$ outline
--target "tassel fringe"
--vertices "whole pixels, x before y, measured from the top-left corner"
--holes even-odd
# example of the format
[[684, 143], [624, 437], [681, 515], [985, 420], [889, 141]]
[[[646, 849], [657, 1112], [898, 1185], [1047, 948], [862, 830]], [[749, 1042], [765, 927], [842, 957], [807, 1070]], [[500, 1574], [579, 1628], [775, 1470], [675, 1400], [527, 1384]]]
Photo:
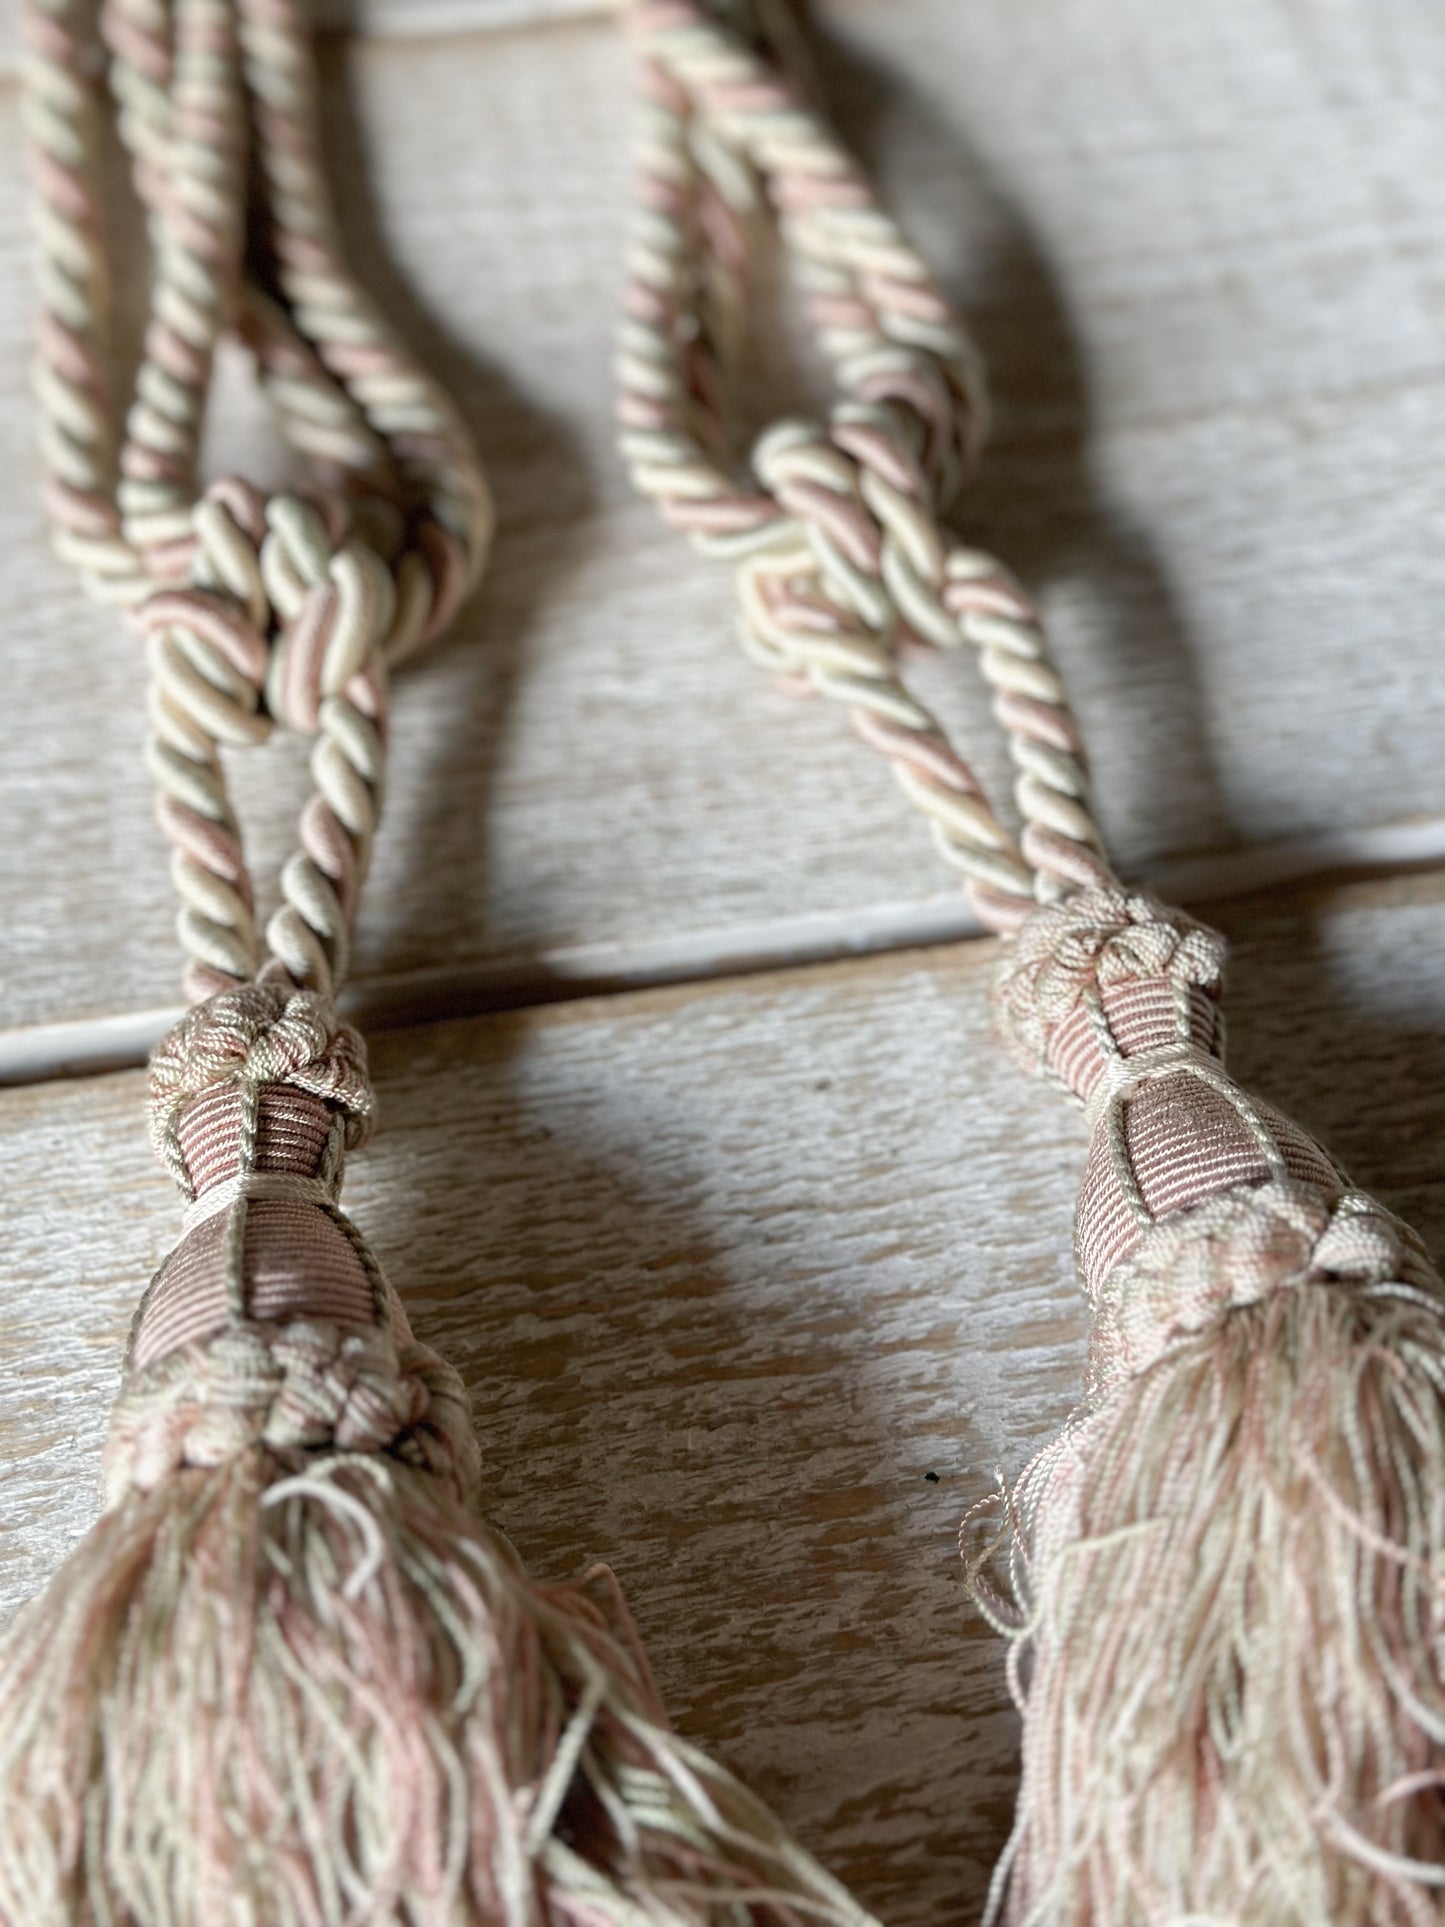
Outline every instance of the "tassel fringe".
[[16, 1927], [332, 1927], [344, 1923], [509, 1927], [697, 1927], [701, 1923], [865, 1923], [869, 1918], [727, 1771], [671, 1733], [613, 1588], [533, 1584], [505, 1539], [459, 1507], [435, 1475], [374, 1454], [284, 1455], [258, 1444], [214, 1469], [186, 1469], [152, 1490], [129, 1489], [0, 1643], [0, 1919]]
[[[970, 1585], [989, 1617], [1013, 1635], [1011, 1678], [1025, 1717], [1023, 1781], [1015, 1828], [995, 1878], [987, 1920], [1015, 1927], [1147, 1923], [1152, 1927], [1312, 1927], [1345, 1922], [1381, 1927], [1439, 1927], [1445, 1916], [1445, 1325], [1437, 1296], [1413, 1287], [1310, 1284], [1275, 1291], [1178, 1340], [1144, 1370], [1104, 1387], [1024, 1474], [1010, 1500], [976, 1509], [964, 1526]], [[1008, 1541], [1017, 1611], [1008, 1608], [987, 1575], [1002, 1541]]]

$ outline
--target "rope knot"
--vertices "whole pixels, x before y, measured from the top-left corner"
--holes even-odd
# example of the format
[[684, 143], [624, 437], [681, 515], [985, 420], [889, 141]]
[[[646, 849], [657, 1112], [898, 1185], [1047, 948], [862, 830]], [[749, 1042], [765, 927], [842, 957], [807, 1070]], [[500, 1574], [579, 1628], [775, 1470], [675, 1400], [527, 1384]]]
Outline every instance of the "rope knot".
[[[142, 600], [131, 613], [131, 626], [146, 640], [154, 679], [159, 743], [195, 762], [195, 749], [209, 738], [236, 748], [263, 741], [271, 732], [272, 720], [261, 705], [270, 658], [271, 611], [260, 571], [259, 550], [265, 531], [264, 499], [249, 483], [228, 476], [212, 483], [190, 513], [190, 530], [183, 544], [188, 581], [162, 587]], [[214, 801], [211, 816], [220, 820]]]
[[784, 420], [763, 433], [754, 448], [753, 467], [763, 486], [788, 518], [774, 535], [775, 544], [789, 527], [809, 545], [813, 567], [830, 593], [870, 631], [887, 641], [902, 623], [938, 646], [952, 647], [959, 641], [957, 624], [938, 598], [946, 573], [946, 544], [938, 525], [936, 491], [916, 451], [917, 432], [903, 413], [891, 408], [844, 402], [835, 407], [827, 429], [805, 421]]
[[276, 496], [266, 506], [267, 534], [261, 550], [261, 567], [277, 628], [265, 692], [270, 713], [301, 734], [314, 734], [321, 728], [323, 703], [347, 692], [361, 713], [379, 717], [383, 704], [379, 679], [397, 611], [397, 587], [391, 569], [369, 542], [343, 537], [344, 531], [304, 497]]
[[1131, 1254], [1113, 1268], [1093, 1298], [1094, 1322], [1088, 1373], [1090, 1390], [1099, 1390], [1118, 1376], [1143, 1370], [1173, 1343], [1203, 1331], [1230, 1312], [1262, 1302], [1276, 1292], [1310, 1285], [1402, 1290], [1439, 1290], [1427, 1258], [1405, 1226], [1368, 1195], [1349, 1188], [1333, 1194], [1315, 1185], [1282, 1179], [1225, 1190], [1192, 1207], [1164, 1216], [1150, 1228]]
[[324, 1319], [302, 1319], [278, 1324], [253, 1321], [231, 1326], [128, 1374], [114, 1412], [104, 1460], [107, 1504], [114, 1505], [130, 1486], [148, 1490], [185, 1468], [215, 1468], [257, 1444], [283, 1454], [336, 1451], [386, 1453], [450, 1479], [466, 1495], [476, 1490], [480, 1464], [465, 1389], [457, 1374], [424, 1345], [380, 1326], [360, 1329]]
[[1029, 1070], [1047, 1070], [1053, 1033], [1090, 997], [1133, 981], [1156, 980], [1219, 997], [1228, 947], [1221, 935], [1196, 920], [1149, 897], [1107, 888], [1081, 891], [1060, 903], [1035, 911], [1006, 943], [993, 990], [996, 1022], [1006, 1045]]
[[189, 1011], [158, 1046], [150, 1063], [150, 1107], [152, 1138], [159, 1156], [174, 1173], [183, 1164], [176, 1129], [186, 1106], [205, 1093], [225, 1087], [243, 1088], [285, 1084], [319, 1099], [344, 1117], [347, 1148], [363, 1142], [369, 1128], [373, 1103], [363, 1040], [352, 1027], [339, 1020], [329, 1000], [316, 992], [273, 983], [247, 983], [223, 990]]

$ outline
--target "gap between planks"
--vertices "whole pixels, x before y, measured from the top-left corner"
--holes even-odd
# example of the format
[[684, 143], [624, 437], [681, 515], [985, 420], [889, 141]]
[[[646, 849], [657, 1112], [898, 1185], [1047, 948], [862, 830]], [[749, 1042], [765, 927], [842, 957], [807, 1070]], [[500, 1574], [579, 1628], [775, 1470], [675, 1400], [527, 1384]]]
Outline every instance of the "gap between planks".
[[[745, 924], [640, 942], [563, 947], [530, 959], [506, 958], [379, 977], [350, 984], [340, 999], [345, 1013], [371, 1031], [678, 984], [697, 983], [984, 938], [987, 934], [963, 897], [951, 893], [930, 899]], [[1273, 842], [1231, 851], [1173, 858], [1149, 868], [1134, 882], [1170, 900], [1194, 906], [1270, 892], [1303, 892], [1364, 879], [1383, 881], [1445, 869], [1445, 819], [1432, 817], [1370, 828]], [[175, 1005], [0, 1031], [0, 1088], [137, 1068], [181, 1013]]]

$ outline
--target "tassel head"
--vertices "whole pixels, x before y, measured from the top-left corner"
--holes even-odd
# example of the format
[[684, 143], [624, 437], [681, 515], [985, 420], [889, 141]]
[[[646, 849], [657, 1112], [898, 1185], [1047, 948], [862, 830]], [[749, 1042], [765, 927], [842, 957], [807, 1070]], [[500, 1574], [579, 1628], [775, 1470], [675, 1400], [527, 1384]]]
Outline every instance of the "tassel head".
[[[1020, 1927], [1088, 1920], [1180, 1924], [1202, 1919], [1290, 1927], [1337, 1919], [1413, 1927], [1439, 1918], [1445, 1866], [1445, 1291], [1411, 1231], [1358, 1190], [1305, 1132], [1233, 1083], [1223, 1067], [1222, 941], [1186, 917], [1120, 891], [1093, 891], [1035, 916], [1007, 951], [997, 991], [1001, 1026], [1015, 1053], [1084, 1103], [1092, 1138], [1075, 1231], [1080, 1272], [1093, 1314], [1085, 1403], [1003, 1502], [976, 1509], [964, 1526], [970, 1583], [983, 1609], [1013, 1635], [1011, 1676], [1024, 1716], [1023, 1779], [1014, 1833], [995, 1880], [990, 1916]], [[1014, 1604], [1004, 1603], [989, 1577], [1000, 1544], [1008, 1544]]]
[[671, 1732], [610, 1574], [555, 1588], [532, 1582], [505, 1538], [471, 1511], [481, 1472], [465, 1391], [456, 1374], [417, 1340], [368, 1248], [336, 1204], [343, 1157], [371, 1111], [360, 1041], [308, 993], [247, 985], [193, 1011], [157, 1054], [152, 1106], [158, 1147], [190, 1202], [188, 1228], [140, 1306], [106, 1453], [106, 1512], [55, 1579], [0, 1640], [0, 1922], [33, 1927], [248, 1927], [286, 1920], [328, 1927], [547, 1927], [707, 1927], [707, 1923], [867, 1923], [868, 1917], [731, 1775]]

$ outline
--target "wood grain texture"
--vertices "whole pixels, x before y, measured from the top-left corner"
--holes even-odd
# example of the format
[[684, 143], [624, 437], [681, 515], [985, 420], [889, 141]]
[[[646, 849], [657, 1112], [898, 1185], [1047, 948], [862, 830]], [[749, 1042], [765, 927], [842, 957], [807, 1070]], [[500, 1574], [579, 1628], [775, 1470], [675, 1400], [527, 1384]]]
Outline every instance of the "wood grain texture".
[[[984, 1000], [993, 946], [973, 945], [396, 1032], [373, 1041], [383, 1130], [355, 1161], [347, 1195], [425, 1335], [460, 1365], [473, 1392], [495, 1514], [539, 1573], [560, 1577], [597, 1555], [619, 1570], [679, 1724], [729, 1756], [897, 1927], [974, 1920], [1013, 1796], [1016, 1736], [997, 1643], [972, 1615], [959, 1585], [953, 1539], [963, 1508], [1057, 1428], [1076, 1390], [1084, 1328], [1067, 1255], [1083, 1128], [1054, 1094], [1016, 1075], [987, 1035]], [[176, 1232], [175, 1202], [145, 1147], [139, 1075], [0, 1094], [0, 1195], [7, 1200], [0, 1358], [0, 1612], [40, 1585], [91, 1518], [101, 1434], [134, 1297]], [[1239, 918], [1230, 1009], [1235, 1069], [1332, 1143], [1357, 1176], [1444, 1245], [1445, 891], [1420, 883], [1370, 887]]]
[[[841, 120], [978, 324], [998, 391], [998, 433], [962, 524], [1040, 586], [1095, 754], [1103, 815], [1131, 869], [1183, 852], [1324, 839], [1421, 816], [1433, 854], [1445, 854], [1438, 623], [1445, 596], [1445, 350], [1445, 116], [1438, 111], [1442, 16], [1431, 0], [1249, 0], [1218, 10], [1179, 0], [976, 0], [843, 0], [826, 9], [817, 65]], [[774, 959], [964, 915], [939, 864], [890, 783], [823, 706], [785, 698], [734, 653], [730, 585], [632, 501], [611, 450], [609, 362], [627, 175], [623, 52], [611, 21], [599, 18], [510, 33], [331, 46], [327, 114], [352, 230], [371, 284], [459, 396], [492, 466], [503, 523], [490, 589], [399, 695], [395, 777], [358, 945], [357, 971], [374, 983], [432, 969], [615, 978], [646, 945], [671, 945], [697, 975], [746, 946]], [[0, 536], [8, 566], [9, 718], [0, 765], [3, 1014], [11, 1026], [134, 1010], [173, 998], [172, 903], [140, 759], [142, 696], [136, 648], [48, 560], [25, 461], [0, 473]], [[0, 436], [26, 447], [24, 247], [13, 90], [0, 100]], [[301, 756], [267, 751], [238, 774], [262, 873], [284, 853]], [[969, 665], [922, 664], [919, 679], [996, 779], [999, 755], [977, 723]], [[215, 427], [214, 458], [267, 468], [263, 433], [232, 382]], [[748, 414], [807, 388], [776, 367], [749, 383]]]
[[[614, 0], [309, 0], [309, 17], [319, 33], [390, 39], [428, 38], [475, 33], [494, 33], [527, 26], [604, 13], [614, 4]], [[19, 12], [24, 0], [4, 0], [0, 8], [0, 77], [13, 73], [19, 53]]]

